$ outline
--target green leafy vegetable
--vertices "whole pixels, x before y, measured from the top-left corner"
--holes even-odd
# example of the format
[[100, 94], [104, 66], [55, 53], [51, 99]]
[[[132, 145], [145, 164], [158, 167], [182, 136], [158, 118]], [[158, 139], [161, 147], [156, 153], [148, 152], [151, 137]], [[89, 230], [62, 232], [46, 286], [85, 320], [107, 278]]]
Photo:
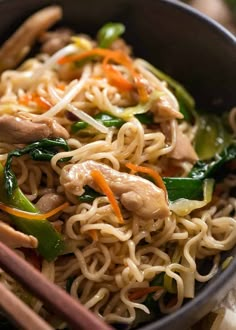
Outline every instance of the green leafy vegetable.
[[191, 200], [201, 200], [203, 197], [203, 191], [204, 181], [198, 179], [186, 178], [163, 178], [164, 183], [165, 183], [168, 194], [168, 197], [170, 201], [174, 201], [183, 198]]
[[176, 214], [180, 216], [185, 216], [191, 213], [193, 210], [201, 208], [208, 204], [212, 199], [212, 197], [214, 186], [214, 180], [212, 179], [206, 179], [205, 181], [204, 179], [203, 194], [203, 200], [191, 200], [184, 198], [179, 199], [175, 201], [170, 204], [170, 210], [171, 210]]
[[234, 141], [231, 145], [226, 148], [210, 162], [198, 161], [194, 166], [190, 172], [188, 176], [192, 178], [199, 179], [212, 178], [216, 178], [218, 173], [223, 167], [226, 163], [232, 160], [236, 160], [236, 142]]
[[141, 114], [136, 114], [135, 116], [141, 123], [146, 125], [153, 124], [154, 120], [153, 119], [153, 114], [149, 112]]
[[221, 152], [230, 142], [231, 137], [229, 133], [224, 126], [222, 119], [213, 115], [204, 115], [199, 117], [199, 126], [195, 141], [195, 149], [198, 155], [200, 160], [206, 160], [210, 159]]
[[102, 195], [94, 190], [88, 186], [86, 186], [84, 187], [85, 193], [84, 191], [83, 195], [79, 196], [78, 199], [81, 202], [90, 203], [94, 201], [97, 197], [101, 197]]
[[69, 148], [67, 142], [63, 138], [47, 139], [46, 138], [39, 141], [37, 141], [23, 148], [14, 150], [9, 152], [6, 163], [4, 169], [4, 185], [8, 194], [8, 195], [12, 195], [13, 191], [17, 186], [17, 181], [14, 173], [12, 172], [11, 167], [12, 161], [14, 157], [19, 157], [23, 155], [28, 154], [33, 159], [39, 161], [49, 161], [58, 151], [58, 147], [68, 152]]
[[97, 38], [99, 47], [104, 48], [108, 48], [112, 43], [114, 41], [119, 37], [125, 32], [125, 27], [123, 24], [119, 23], [114, 23], [110, 22], [110, 23], [105, 24], [98, 32]]
[[[35, 220], [25, 219], [17, 216], [9, 215], [13, 222], [16, 228], [22, 232], [28, 235], [32, 235], [38, 239], [38, 247], [37, 249], [40, 255], [48, 261], [52, 261], [61, 253], [64, 248], [63, 240], [61, 236], [53, 227], [49, 221], [45, 220]], [[37, 209], [27, 198], [22, 192], [19, 188], [15, 188], [10, 196], [5, 189], [4, 180], [4, 170], [2, 166], [0, 166], [0, 201], [5, 204], [23, 211], [34, 213], [40, 213]]]

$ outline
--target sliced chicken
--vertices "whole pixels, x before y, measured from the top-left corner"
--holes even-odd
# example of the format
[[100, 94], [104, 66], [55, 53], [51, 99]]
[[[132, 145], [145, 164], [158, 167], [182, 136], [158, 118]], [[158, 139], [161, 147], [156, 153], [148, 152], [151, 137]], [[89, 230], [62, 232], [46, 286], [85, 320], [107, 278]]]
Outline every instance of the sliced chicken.
[[156, 102], [152, 107], [150, 110], [153, 112], [154, 116], [154, 122], [158, 122], [157, 123], [164, 120], [177, 119], [182, 119], [183, 117], [182, 113], [174, 107], [172, 106], [170, 102], [166, 96], [160, 96]]
[[198, 157], [188, 137], [179, 129], [178, 124], [176, 127], [176, 143], [175, 147], [172, 152], [168, 154], [168, 157], [179, 160], [187, 160], [194, 163], [195, 162], [198, 160]]
[[27, 114], [19, 113], [17, 117], [9, 115], [4, 115], [0, 117], [0, 141], [8, 143], [19, 144], [25, 144], [29, 143], [45, 138], [52, 138], [61, 137], [65, 139], [69, 139], [69, 135], [66, 129], [61, 126], [56, 120], [49, 118], [42, 118], [39, 122], [38, 117], [36, 123], [36, 118], [32, 115]]
[[18, 248], [22, 247], [29, 248], [37, 248], [38, 244], [38, 242], [36, 238], [30, 235], [27, 235], [16, 230], [7, 224], [1, 221], [0, 222], [0, 241], [2, 242], [11, 248]]
[[93, 180], [91, 173], [92, 170], [98, 170], [102, 173], [114, 194], [118, 198], [125, 208], [140, 217], [147, 219], [152, 218], [165, 217], [169, 215], [169, 210], [163, 190], [159, 188], [149, 181], [135, 175], [128, 174], [123, 172], [119, 172], [104, 164], [93, 161], [87, 161], [83, 163], [65, 166], [62, 171], [60, 179], [61, 183], [67, 191], [78, 196], [82, 195], [84, 191], [83, 187], [87, 185], [95, 190], [100, 192], [99, 188]]
[[53, 54], [70, 43], [71, 39], [72, 34], [73, 36], [73, 31], [69, 29], [65, 28], [61, 28], [54, 31], [48, 31], [41, 35], [39, 41], [42, 42], [41, 52], [51, 55]]
[[61, 19], [62, 15], [62, 9], [58, 6], [51, 6], [43, 9], [28, 18], [19, 28], [2, 46], [0, 50], [0, 72], [9, 69], [16, 67], [20, 62], [27, 54], [30, 50], [33, 44], [42, 33], [47, 30], [59, 20]]
[[[46, 213], [49, 212], [59, 206], [65, 201], [64, 197], [58, 194], [54, 193], [48, 193], [44, 195], [37, 201], [36, 206], [38, 210], [42, 213]], [[56, 220], [58, 218], [58, 214], [54, 215], [56, 216], [50, 218], [50, 221]]]
[[128, 45], [126, 43], [123, 38], [119, 38], [112, 42], [112, 43], [110, 47], [113, 50], [119, 50], [128, 55], [131, 55], [132, 51], [131, 47]]

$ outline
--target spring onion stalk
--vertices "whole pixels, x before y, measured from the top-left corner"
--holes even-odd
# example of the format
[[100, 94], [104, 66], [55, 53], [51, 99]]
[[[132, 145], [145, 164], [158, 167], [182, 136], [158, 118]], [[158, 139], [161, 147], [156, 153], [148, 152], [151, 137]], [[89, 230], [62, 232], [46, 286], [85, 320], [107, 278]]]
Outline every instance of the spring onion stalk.
[[[231, 139], [230, 135], [225, 128], [222, 122], [221, 118], [217, 117], [213, 115], [201, 115], [199, 119], [198, 129], [195, 140], [195, 149], [198, 155], [200, 160], [209, 160], [217, 154], [221, 153], [225, 147], [227, 147], [230, 143]], [[207, 140], [207, 143], [203, 142]]]
[[214, 184], [214, 180], [212, 179], [207, 179], [204, 181], [203, 194], [204, 198], [202, 201], [185, 199], [186, 198], [181, 198], [177, 200], [174, 202], [170, 203], [170, 208], [173, 212], [179, 216], [185, 216], [191, 213], [193, 210], [201, 208], [208, 204], [211, 201], [213, 192]]
[[[113, 127], [120, 128], [125, 122], [125, 121], [121, 119], [104, 112], [101, 112], [94, 116], [94, 119], [99, 122], [100, 122], [106, 127]], [[71, 127], [72, 133], [75, 133], [82, 129], [88, 128], [89, 126], [90, 125], [86, 122], [82, 121], [78, 121], [78, 122], [73, 123]]]
[[98, 32], [97, 38], [99, 47], [102, 48], [107, 48], [119, 37], [125, 32], [125, 27], [123, 24], [119, 23], [108, 22], [110, 23], [106, 23]]
[[[64, 244], [61, 235], [56, 231], [48, 220], [31, 220], [18, 217], [11, 215], [10, 216], [16, 228], [20, 231], [28, 235], [31, 235], [37, 238], [38, 242], [38, 246], [37, 249], [40, 255], [48, 261], [52, 261], [61, 253], [64, 248]], [[40, 213], [37, 209], [27, 198], [22, 192], [19, 188], [16, 188], [10, 197], [5, 190], [4, 183], [4, 173], [2, 165], [0, 163], [0, 201], [9, 206], [25, 211], [33, 213]]]

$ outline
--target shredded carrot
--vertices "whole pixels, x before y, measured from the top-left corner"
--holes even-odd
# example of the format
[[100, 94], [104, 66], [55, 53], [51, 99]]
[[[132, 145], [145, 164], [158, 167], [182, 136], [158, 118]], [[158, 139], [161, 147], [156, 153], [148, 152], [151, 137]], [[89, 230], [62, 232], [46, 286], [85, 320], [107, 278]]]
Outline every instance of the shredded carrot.
[[19, 98], [19, 102], [20, 104], [28, 106], [30, 102], [32, 102], [36, 103], [37, 106], [46, 111], [50, 109], [52, 106], [52, 104], [46, 99], [42, 96], [37, 95], [36, 93], [31, 93], [33, 94], [28, 94], [23, 96]]
[[125, 90], [129, 90], [134, 87], [129, 81], [122, 77], [121, 73], [114, 69], [112, 69], [108, 62], [112, 61], [122, 65], [128, 69], [133, 77], [134, 83], [138, 91], [140, 98], [140, 102], [146, 102], [148, 99], [148, 94], [145, 86], [139, 73], [134, 68], [132, 60], [129, 56], [122, 52], [108, 49], [97, 48], [93, 48], [93, 49], [77, 54], [66, 56], [59, 59], [58, 63], [61, 64], [69, 63], [82, 60], [88, 57], [93, 56], [99, 56], [104, 57], [103, 64], [103, 68], [109, 80], [115, 85], [120, 88]]
[[105, 73], [112, 85], [116, 86], [119, 89], [124, 91], [128, 91], [133, 89], [133, 84], [124, 78], [120, 72], [110, 65], [109, 64], [105, 64], [103, 65]]
[[113, 53], [114, 51], [106, 49], [98, 48], [93, 48], [93, 49], [79, 53], [80, 54], [75, 54], [63, 57], [58, 60], [58, 64], [64, 64], [79, 61], [91, 56], [100, 56], [104, 57]]
[[155, 292], [161, 289], [162, 290], [164, 289], [160, 286], [151, 286], [153, 287], [142, 288], [135, 290], [137, 291], [131, 292], [128, 296], [129, 300], [131, 300], [131, 301], [139, 299], [150, 293]]
[[93, 229], [91, 230], [89, 230], [88, 233], [94, 241], [98, 241], [98, 237], [97, 230]]
[[13, 208], [4, 204], [0, 202], [0, 208], [3, 212], [4, 211], [9, 214], [19, 217], [32, 220], [43, 220], [49, 218], [54, 215], [63, 210], [67, 207], [70, 205], [68, 204], [70, 203], [66, 202], [54, 209], [46, 213], [42, 214], [28, 212]]
[[110, 202], [115, 213], [118, 219], [120, 224], [123, 224], [124, 222], [122, 214], [118, 204], [112, 191], [106, 181], [103, 175], [100, 171], [96, 170], [92, 170], [91, 173], [91, 175], [95, 182], [102, 191], [107, 197]]
[[162, 178], [159, 173], [154, 170], [150, 168], [136, 165], [131, 163], [127, 163], [126, 166], [128, 168], [132, 170], [134, 172], [132, 173], [139, 172], [149, 174], [154, 180], [157, 186], [160, 187], [164, 192], [167, 200], [167, 192], [166, 187], [162, 179]]
[[66, 86], [64, 83], [58, 83], [56, 86], [57, 88], [63, 91], [65, 90]]

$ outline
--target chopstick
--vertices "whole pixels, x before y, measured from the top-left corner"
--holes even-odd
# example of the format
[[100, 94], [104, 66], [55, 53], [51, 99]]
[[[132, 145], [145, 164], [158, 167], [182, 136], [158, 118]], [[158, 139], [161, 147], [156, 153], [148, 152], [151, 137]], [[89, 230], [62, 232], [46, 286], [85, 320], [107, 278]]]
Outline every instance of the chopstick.
[[0, 284], [0, 306], [15, 323], [22, 329], [27, 330], [37, 329], [50, 330], [54, 329], [48, 324], [31, 309], [22, 301], [18, 298], [1, 283]]
[[[46, 279], [43, 275], [15, 253], [14, 251], [7, 247], [4, 243], [0, 242], [0, 267], [17, 280], [42, 301], [46, 303], [48, 308], [65, 320], [71, 327], [77, 330], [81, 329], [88, 330], [94, 329], [99, 330], [112, 330], [113, 328], [105, 323], [94, 314], [83, 306], [79, 301], [77, 301], [70, 296], [63, 290]], [[39, 330], [45, 328], [36, 328]], [[11, 313], [8, 308], [7, 312]]]

